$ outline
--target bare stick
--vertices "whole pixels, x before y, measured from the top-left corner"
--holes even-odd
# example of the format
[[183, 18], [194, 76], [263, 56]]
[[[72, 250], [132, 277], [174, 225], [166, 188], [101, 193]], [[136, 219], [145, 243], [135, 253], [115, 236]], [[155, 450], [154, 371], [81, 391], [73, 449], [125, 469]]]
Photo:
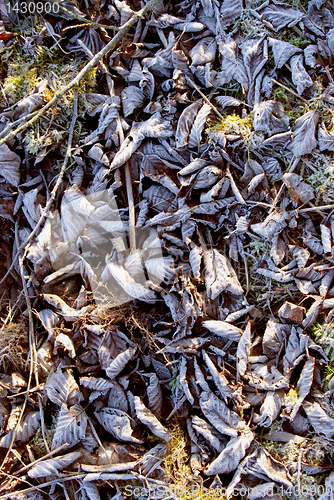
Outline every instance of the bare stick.
[[104, 48], [94, 56], [92, 60], [88, 62], [84, 68], [79, 72], [75, 78], [64, 87], [55, 93], [54, 97], [29, 120], [25, 123], [9, 133], [0, 140], [0, 145], [16, 136], [20, 132], [33, 125], [40, 117], [44, 115], [46, 111], [56, 104], [58, 100], [70, 90], [73, 88], [78, 86], [82, 79], [86, 76], [88, 72], [96, 66], [98, 62], [121, 42], [125, 35], [135, 23], [154, 8], [160, 0], [149, 0], [145, 7], [139, 11], [134, 13], [132, 17], [120, 28], [118, 32]]
[[186, 76], [186, 80], [202, 97], [205, 101], [213, 110], [220, 119], [224, 120], [224, 118], [223, 116], [218, 110], [210, 101], [205, 95], [199, 88], [190, 78]]

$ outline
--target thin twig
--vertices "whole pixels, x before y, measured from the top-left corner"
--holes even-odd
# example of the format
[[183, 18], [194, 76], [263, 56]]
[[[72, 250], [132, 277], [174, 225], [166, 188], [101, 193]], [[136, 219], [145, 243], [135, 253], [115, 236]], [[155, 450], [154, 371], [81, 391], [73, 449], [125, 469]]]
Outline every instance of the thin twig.
[[33, 466], [40, 462], [45, 460], [51, 457], [67, 448], [68, 448], [69, 444], [68, 443], [64, 443], [64, 444], [46, 454], [46, 455], [25, 466], [21, 469], [13, 473], [14, 477], [15, 476], [24, 472], [29, 469]]
[[149, 0], [145, 7], [139, 11], [134, 13], [132, 17], [120, 28], [118, 32], [106, 46], [101, 51], [96, 54], [92, 60], [88, 62], [84, 68], [80, 71], [74, 79], [61, 89], [55, 93], [53, 98], [42, 108], [38, 112], [35, 116], [13, 131], [9, 133], [0, 140], [0, 145], [15, 137], [20, 132], [33, 125], [40, 117], [44, 115], [46, 111], [56, 104], [58, 100], [70, 90], [75, 87], [77, 87], [83, 78], [87, 75], [89, 71], [95, 67], [100, 60], [112, 50], [114, 50], [123, 39], [125, 35], [135, 23], [154, 8], [160, 0]]
[[213, 110], [220, 119], [224, 120], [224, 118], [223, 116], [218, 110], [210, 101], [200, 89], [190, 78], [186, 76], [186, 81], [200, 94], [205, 101]]
[[298, 212], [300, 213], [304, 213], [314, 211], [330, 210], [334, 209], [334, 205], [326, 205], [324, 206], [315, 206], [307, 208], [299, 209]]
[[307, 104], [309, 104], [309, 101], [308, 101], [302, 97], [298, 95], [298, 94], [288, 87], [274, 79], [275, 78], [271, 78], [271, 81], [285, 89], [287, 91], [291, 93], [296, 97]]

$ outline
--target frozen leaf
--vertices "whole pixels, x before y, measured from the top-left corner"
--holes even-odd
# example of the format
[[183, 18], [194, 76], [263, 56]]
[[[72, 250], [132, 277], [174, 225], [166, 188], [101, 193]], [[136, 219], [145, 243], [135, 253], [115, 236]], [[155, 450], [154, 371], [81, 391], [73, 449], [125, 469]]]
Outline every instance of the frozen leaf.
[[107, 167], [109, 167], [109, 161], [107, 156], [104, 152], [103, 154], [103, 149], [101, 144], [95, 144], [87, 153], [89, 157], [101, 163]]
[[225, 340], [239, 341], [242, 334], [241, 330], [233, 325], [229, 323], [223, 321], [213, 320], [207, 320], [203, 321], [202, 325], [210, 331], [216, 335], [220, 336]]
[[198, 112], [195, 119], [192, 127], [190, 133], [188, 141], [188, 147], [192, 148], [200, 146], [202, 132], [206, 121], [211, 111], [211, 107], [209, 104], [205, 103]]
[[285, 376], [283, 376], [275, 366], [268, 365], [264, 365], [260, 364], [251, 364], [251, 372], [245, 375], [248, 380], [248, 384], [257, 389], [258, 390], [273, 391], [287, 388], [289, 385], [289, 379]]
[[242, 433], [239, 437], [235, 437], [230, 440], [226, 447], [211, 464], [210, 464], [205, 473], [206, 475], [227, 474], [235, 470], [241, 460], [245, 457], [246, 451], [250, 446], [255, 436], [250, 430], [246, 429]]
[[223, 110], [228, 107], [233, 106], [240, 106], [242, 103], [242, 101], [233, 97], [229, 96], [216, 96], [215, 99], [221, 107]]
[[120, 410], [112, 408], [103, 408], [99, 411], [96, 411], [94, 414], [97, 419], [104, 429], [111, 434], [117, 439], [121, 441], [135, 443], [142, 443], [142, 441], [132, 436], [132, 430], [130, 417], [124, 412]]
[[58, 349], [59, 349], [68, 353], [68, 354], [71, 358], [75, 358], [76, 354], [74, 346], [72, 341], [69, 337], [69, 336], [63, 333], [61, 333], [56, 336], [54, 343], [54, 354], [58, 353]]
[[252, 323], [248, 322], [246, 328], [239, 341], [237, 351], [237, 378], [239, 379], [245, 375], [247, 369], [249, 354], [250, 356], [251, 342], [251, 324]]
[[128, 404], [125, 392], [124, 390], [119, 383], [114, 380], [109, 382], [109, 383], [113, 385], [111, 386], [107, 405], [108, 407], [118, 409], [126, 413], [128, 412]]
[[294, 135], [292, 143], [290, 147], [292, 149], [294, 156], [299, 157], [311, 153], [316, 146], [317, 146], [317, 142], [315, 138], [315, 132], [316, 126], [318, 122], [319, 117], [319, 113], [315, 110], [311, 110], [306, 113], [296, 120], [294, 131], [293, 130]]
[[212, 392], [203, 391], [200, 396], [200, 406], [204, 415], [215, 428], [222, 434], [230, 436], [237, 436], [239, 432], [243, 431], [246, 425], [239, 415], [228, 408], [226, 404], [215, 396]]
[[286, 301], [280, 308], [278, 311], [279, 318], [281, 319], [283, 323], [288, 322], [294, 323], [301, 324], [304, 318], [304, 313], [305, 315], [306, 310], [305, 308], [292, 303]]
[[73, 452], [71, 453], [54, 458], [42, 461], [34, 465], [28, 472], [28, 476], [35, 479], [36, 478], [47, 477], [53, 475], [59, 476], [59, 472], [75, 461], [81, 456], [81, 452]]
[[287, 42], [277, 39], [273, 38], [269, 38], [269, 44], [272, 48], [274, 56], [275, 64], [277, 68], [282, 68], [285, 63], [296, 53], [302, 52], [302, 49], [298, 48], [297, 46]]
[[265, 476], [279, 484], [283, 485], [288, 488], [291, 488], [292, 486], [287, 469], [282, 463], [277, 460], [273, 459], [269, 453], [263, 448], [261, 448], [256, 452], [257, 456], [255, 462], [249, 460], [250, 463], [248, 469], [249, 473], [253, 474], [257, 477], [261, 477]]
[[124, 115], [126, 117], [132, 114], [134, 110], [143, 105], [145, 97], [142, 91], [137, 87], [130, 85], [122, 90], [122, 103]]
[[205, 361], [209, 371], [221, 395], [225, 400], [226, 401], [228, 396], [230, 396], [232, 392], [232, 390], [227, 379], [226, 378], [223, 373], [219, 373], [217, 369], [211, 359], [205, 351], [202, 351], [203, 357]]
[[315, 358], [309, 358], [306, 362], [303, 368], [298, 381], [296, 389], [298, 395], [296, 400], [291, 408], [288, 407], [284, 413], [284, 416], [288, 416], [291, 421], [294, 419], [298, 412], [300, 407], [307, 396], [308, 395], [312, 385], [315, 363]]
[[80, 380], [80, 385], [81, 385], [91, 390], [103, 392], [106, 392], [113, 387], [114, 382], [106, 380], [102, 378], [88, 377], [81, 377]]
[[40, 425], [40, 421], [41, 419], [39, 411], [29, 411], [24, 417], [18, 426], [17, 426], [15, 421], [15, 427], [0, 439], [0, 448], [9, 448], [11, 445], [13, 434], [16, 430], [15, 438], [15, 442], [25, 442], [29, 440], [36, 432]]
[[106, 268], [108, 272], [117, 282], [128, 295], [133, 298], [142, 300], [146, 302], [153, 303], [156, 301], [156, 297], [155, 293], [133, 279], [129, 273], [121, 266], [110, 261], [109, 261]]
[[134, 396], [134, 402], [135, 410], [138, 420], [145, 425], [151, 430], [154, 435], [158, 437], [164, 441], [168, 442], [170, 439], [169, 431], [164, 427], [162, 425], [155, 415], [147, 408], [145, 406], [142, 402], [140, 397]]
[[20, 157], [16, 154], [10, 150], [6, 144], [2, 144], [0, 147], [0, 175], [13, 186], [18, 187], [20, 180], [20, 176], [19, 169], [21, 161]]
[[163, 443], [160, 443], [145, 453], [140, 460], [140, 469], [142, 474], [149, 475], [150, 471], [154, 470], [155, 466], [160, 463], [162, 458], [166, 455], [167, 449], [167, 445]]
[[83, 398], [78, 386], [72, 374], [69, 370], [62, 370], [61, 366], [59, 366], [56, 371], [50, 376], [45, 386], [45, 388], [48, 398], [54, 403], [61, 406], [65, 403], [71, 406], [76, 404], [80, 402]]
[[46, 302], [56, 308], [57, 311], [63, 316], [66, 321], [77, 321], [81, 317], [85, 315], [90, 308], [88, 306], [83, 308], [79, 311], [72, 308], [65, 303], [61, 298], [54, 294], [43, 294], [42, 296]]
[[266, 7], [262, 14], [263, 18], [271, 23], [275, 30], [277, 32], [286, 26], [291, 27], [296, 25], [304, 16], [299, 10], [284, 6], [279, 6], [275, 5], [274, 8], [270, 7]]
[[260, 409], [260, 416], [254, 416], [253, 421], [259, 425], [265, 427], [270, 427], [275, 420], [279, 414], [282, 404], [282, 396], [279, 391], [273, 392], [275, 391], [268, 391], [264, 401]]
[[110, 378], [108, 379], [113, 379], [119, 375], [128, 363], [130, 361], [133, 359], [136, 352], [136, 348], [130, 347], [123, 352], [117, 355], [116, 357], [110, 364], [106, 369], [106, 375]]
[[192, 60], [192, 65], [197, 65], [209, 63], [214, 61], [216, 53], [217, 48], [217, 44], [214, 38], [209, 37], [207, 38], [202, 38], [193, 48], [190, 52], [190, 56]]
[[306, 203], [314, 198], [315, 195], [313, 189], [310, 185], [303, 182], [303, 178], [299, 175], [287, 172], [283, 176], [283, 181], [288, 189], [293, 201], [297, 203], [299, 200], [303, 203]]
[[96, 485], [92, 482], [85, 482], [84, 484], [83, 482], [83, 487], [88, 498], [88, 500], [100, 500], [100, 497], [98, 489]]
[[289, 128], [289, 117], [285, 114], [283, 106], [279, 103], [274, 101], [263, 101], [262, 103], [254, 105], [253, 114], [253, 126], [255, 131], [262, 131], [266, 133], [270, 136], [285, 131]]
[[194, 403], [194, 398], [190, 391], [187, 380], [186, 375], [187, 377], [187, 363], [186, 358], [182, 355], [179, 371], [179, 382], [182, 389], [187, 399], [190, 403], [192, 406]]
[[334, 418], [331, 418], [317, 402], [312, 403], [308, 402], [304, 402], [303, 407], [310, 422], [316, 433], [325, 435], [327, 439], [331, 439], [334, 434]]
[[147, 388], [148, 405], [150, 410], [155, 414], [160, 415], [163, 401], [161, 388], [159, 380], [155, 373], [150, 373], [152, 374], [148, 374], [149, 378], [149, 384]]
[[290, 62], [291, 66], [292, 74], [292, 82], [296, 85], [298, 94], [301, 95], [307, 87], [313, 86], [313, 81], [305, 69], [303, 65], [303, 54], [296, 56], [298, 55], [292, 57]]
[[209, 424], [203, 419], [194, 415], [192, 418], [192, 425], [195, 430], [205, 438], [213, 449], [219, 453], [223, 450], [225, 446], [224, 439], [217, 431], [214, 427]]
[[214, 248], [213, 250], [206, 250], [204, 253], [205, 277], [205, 281], [208, 297], [214, 300], [223, 291], [228, 291], [236, 295], [240, 295], [243, 294], [243, 290], [239, 282], [236, 274], [228, 259]]
[[226, 27], [233, 23], [241, 14], [243, 10], [243, 2], [240, 0], [223, 0], [220, 5], [220, 16], [219, 20], [222, 28]]
[[175, 136], [176, 144], [176, 148], [179, 149], [184, 148], [188, 143], [189, 135], [197, 114], [202, 105], [202, 101], [196, 101], [183, 110], [178, 121], [177, 128]]
[[319, 127], [318, 132], [318, 137], [319, 147], [320, 151], [328, 150], [329, 151], [334, 151], [334, 133], [332, 132], [328, 132], [324, 123], [322, 122]]
[[81, 406], [76, 404], [67, 409], [66, 404], [63, 404], [59, 413], [58, 416], [55, 433], [52, 442], [52, 448], [53, 450], [66, 443], [71, 447], [75, 445], [85, 438], [86, 430], [88, 422], [85, 412]]

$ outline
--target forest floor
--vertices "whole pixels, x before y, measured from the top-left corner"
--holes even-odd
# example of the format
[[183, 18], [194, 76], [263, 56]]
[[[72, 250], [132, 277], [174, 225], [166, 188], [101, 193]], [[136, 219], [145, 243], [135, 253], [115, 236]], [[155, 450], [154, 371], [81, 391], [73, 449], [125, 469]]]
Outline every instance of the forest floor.
[[0, 499], [40, 500], [44, 498], [73, 500], [207, 498], [331, 500], [334, 484], [334, 8], [331, 1], [188, 0], [171, 2], [160, 0], [61, 0], [33, 2], [0, 2], [0, 331]]

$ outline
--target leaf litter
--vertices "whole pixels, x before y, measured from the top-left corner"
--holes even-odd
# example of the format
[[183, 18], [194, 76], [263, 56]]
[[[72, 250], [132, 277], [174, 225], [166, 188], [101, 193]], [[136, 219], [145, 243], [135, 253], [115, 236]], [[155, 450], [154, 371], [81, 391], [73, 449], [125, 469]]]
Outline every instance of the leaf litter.
[[[0, 114], [1, 238], [1, 329], [0, 418], [1, 498], [78, 498], [84, 500], [108, 497], [120, 500], [130, 486], [143, 485], [142, 498], [169, 498], [172, 486], [196, 487], [226, 492], [223, 497], [276, 498], [297, 498], [303, 486], [307, 499], [326, 498], [325, 487], [332, 485], [334, 444], [334, 322], [334, 151], [333, 84], [334, 32], [333, 9], [331, 2], [209, 0], [148, 3], [135, 24], [133, 15], [146, 3], [111, 0], [103, 3], [59, 1], [62, 15], [27, 16], [3, 9], [0, 13], [0, 43], [2, 102]], [[114, 31], [120, 34], [114, 47], [87, 70], [87, 64], [109, 44]], [[78, 89], [72, 83], [81, 69]]]

